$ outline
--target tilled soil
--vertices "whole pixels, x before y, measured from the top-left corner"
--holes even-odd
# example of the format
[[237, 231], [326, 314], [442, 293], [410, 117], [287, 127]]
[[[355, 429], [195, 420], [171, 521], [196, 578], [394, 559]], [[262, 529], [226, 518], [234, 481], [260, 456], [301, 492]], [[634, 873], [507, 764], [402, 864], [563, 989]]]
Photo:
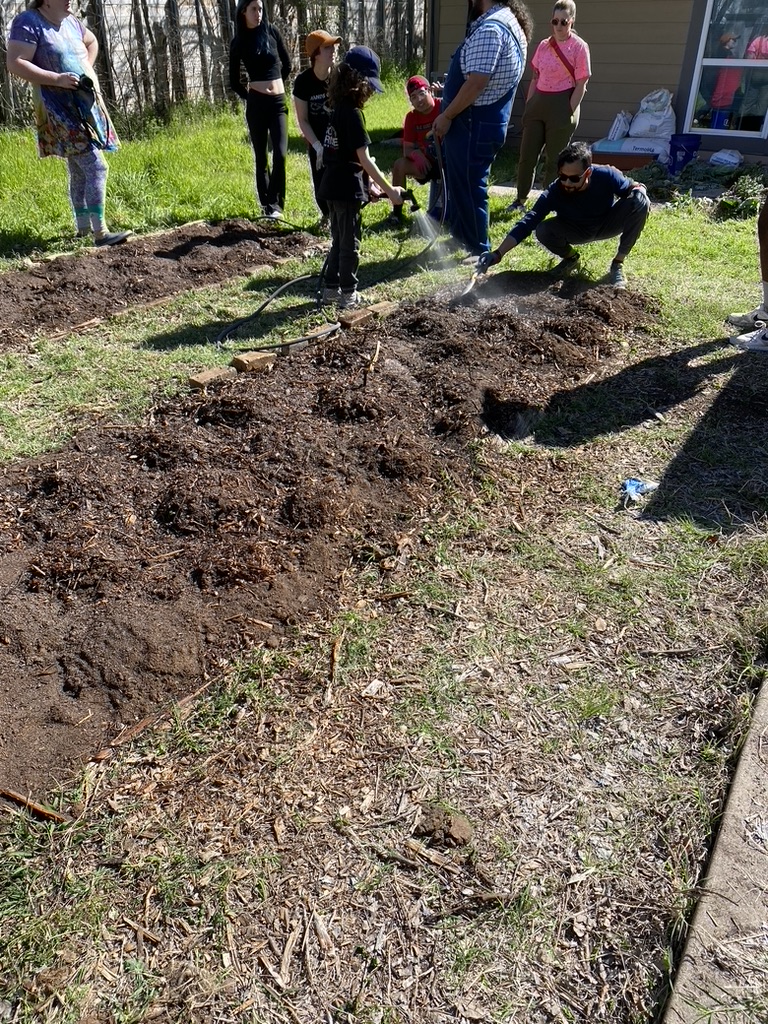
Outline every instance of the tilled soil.
[[323, 240], [300, 232], [289, 234], [274, 226], [259, 226], [247, 221], [233, 220], [219, 224], [193, 223], [174, 231], [133, 238], [123, 244], [34, 262], [27, 269], [5, 273], [0, 298], [0, 349], [15, 347], [43, 334], [58, 333], [196, 288], [246, 275], [288, 259], [306, 255], [308, 248], [323, 249]]
[[[556, 392], [609, 372], [618, 335], [643, 323], [649, 303], [637, 293], [554, 285], [539, 275], [499, 275], [480, 285], [464, 302], [415, 303], [277, 363], [271, 375], [243, 375], [153, 409], [141, 426], [89, 425], [63, 451], [3, 468], [0, 483], [0, 721], [0, 788], [37, 794], [160, 706], [191, 694], [249, 644], [278, 645], [285, 631], [338, 607], [349, 567], [394, 564], [411, 520], [438, 513], [446, 491], [472, 493], [475, 479], [471, 440], [486, 431], [515, 437]], [[5, 276], [0, 306], [4, 345], [82, 322], [96, 295], [102, 315], [157, 297], [231, 277], [245, 269], [305, 251], [312, 238], [237, 225], [195, 225], [152, 239], [138, 239], [116, 249], [63, 258]]]

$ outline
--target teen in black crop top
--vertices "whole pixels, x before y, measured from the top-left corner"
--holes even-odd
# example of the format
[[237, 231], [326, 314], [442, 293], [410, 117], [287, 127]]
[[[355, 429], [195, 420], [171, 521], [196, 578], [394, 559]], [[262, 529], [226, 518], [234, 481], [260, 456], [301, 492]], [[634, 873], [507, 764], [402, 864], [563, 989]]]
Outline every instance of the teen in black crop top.
[[[284, 80], [291, 74], [291, 60], [284, 42], [278, 30], [269, 24], [262, 0], [240, 0], [237, 8], [235, 36], [230, 47], [229, 81], [231, 89], [246, 102], [246, 120], [254, 152], [257, 193], [265, 216], [276, 219], [281, 216], [285, 200], [286, 178], [285, 166], [288, 140], [287, 121], [288, 110]], [[268, 165], [268, 141], [272, 141], [272, 169]], [[248, 86], [243, 83], [241, 74], [243, 67], [248, 75]]]

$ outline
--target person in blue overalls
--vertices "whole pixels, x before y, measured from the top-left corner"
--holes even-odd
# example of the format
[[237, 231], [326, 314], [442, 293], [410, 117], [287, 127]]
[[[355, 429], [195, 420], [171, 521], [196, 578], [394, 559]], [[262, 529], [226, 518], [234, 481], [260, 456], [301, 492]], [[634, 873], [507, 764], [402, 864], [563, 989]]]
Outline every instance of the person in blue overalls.
[[453, 237], [473, 255], [478, 257], [489, 250], [488, 225], [488, 176], [494, 159], [505, 140], [512, 104], [526, 64], [527, 46], [533, 34], [533, 20], [526, 6], [519, 0], [472, 0], [470, 14], [471, 21], [466, 38], [453, 56], [443, 90], [441, 114], [434, 121], [433, 132], [442, 141], [447, 190], [447, 220]]

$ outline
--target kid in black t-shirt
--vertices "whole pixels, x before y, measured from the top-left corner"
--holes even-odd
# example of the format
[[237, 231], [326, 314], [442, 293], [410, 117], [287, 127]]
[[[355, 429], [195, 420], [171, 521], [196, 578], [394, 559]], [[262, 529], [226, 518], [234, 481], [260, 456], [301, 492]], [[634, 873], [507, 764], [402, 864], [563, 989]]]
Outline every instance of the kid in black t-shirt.
[[333, 36], [322, 30], [315, 30], [306, 34], [305, 51], [312, 65], [297, 76], [293, 88], [294, 105], [299, 129], [307, 144], [309, 160], [315, 197], [323, 217], [323, 224], [327, 226], [328, 208], [326, 202], [318, 197], [319, 186], [322, 173], [323, 142], [330, 115], [327, 105], [328, 79], [335, 60], [336, 46], [341, 40], [339, 36]]
[[382, 174], [369, 153], [370, 138], [366, 129], [362, 108], [374, 91], [384, 92], [379, 78], [380, 64], [378, 56], [367, 47], [358, 46], [350, 49], [341, 63], [331, 71], [328, 92], [331, 113], [323, 148], [323, 171], [318, 197], [328, 203], [332, 242], [326, 266], [324, 302], [337, 302], [342, 309], [357, 305], [362, 301], [357, 290], [360, 246], [362, 234], [362, 208], [365, 202], [380, 198], [373, 188], [369, 188], [369, 179], [387, 196], [394, 207], [402, 204], [403, 198], [400, 190], [391, 185]]

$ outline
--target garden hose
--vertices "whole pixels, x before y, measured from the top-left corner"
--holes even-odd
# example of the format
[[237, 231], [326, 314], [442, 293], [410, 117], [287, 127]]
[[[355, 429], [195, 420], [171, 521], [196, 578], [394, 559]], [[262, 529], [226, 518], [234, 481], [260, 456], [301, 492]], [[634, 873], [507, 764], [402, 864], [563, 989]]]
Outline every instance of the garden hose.
[[[256, 319], [274, 299], [294, 285], [317, 277], [316, 302], [318, 310], [322, 308], [322, 296], [329, 255], [327, 254], [318, 275], [310, 274], [302, 275], [285, 283], [270, 293], [254, 312], [233, 322], [220, 331], [213, 342], [219, 348], [226, 339], [237, 330]], [[440, 148], [436, 145], [437, 160], [443, 191], [443, 201], [438, 231], [445, 221], [446, 195], [445, 173]], [[432, 247], [438, 239], [437, 232], [421, 251], [395, 269], [399, 272], [421, 259]], [[265, 215], [254, 218], [255, 222], [263, 221], [305, 232], [304, 227]], [[403, 198], [411, 203], [411, 213], [416, 213], [421, 209], [412, 189], [402, 190]], [[283, 348], [285, 343], [281, 342], [258, 347], [258, 351], [269, 351]], [[320, 334], [313, 333], [312, 338], [321, 337], [339, 328], [338, 322], [329, 323], [327, 332]], [[378, 284], [390, 279], [396, 271], [379, 278], [373, 283]], [[300, 341], [305, 339], [300, 337], [294, 341]]]

